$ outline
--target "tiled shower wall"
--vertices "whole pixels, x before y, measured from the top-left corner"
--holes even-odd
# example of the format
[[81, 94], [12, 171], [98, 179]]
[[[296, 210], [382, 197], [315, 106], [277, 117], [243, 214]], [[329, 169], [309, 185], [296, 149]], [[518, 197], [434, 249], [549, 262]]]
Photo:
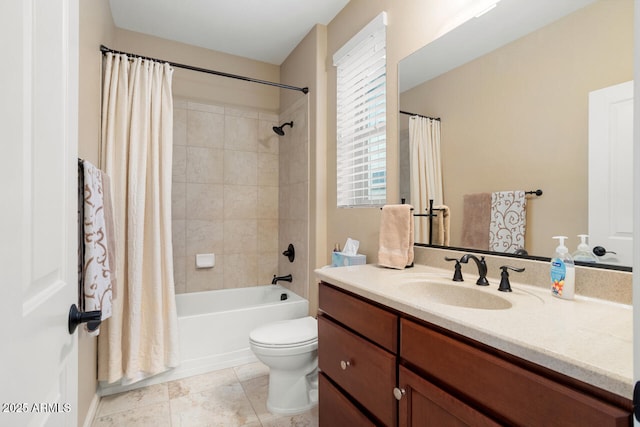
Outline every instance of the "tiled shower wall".
[[293, 291], [304, 298], [308, 298], [309, 281], [309, 150], [308, 111], [308, 96], [303, 96], [280, 114], [280, 123], [294, 121], [293, 128], [285, 127], [285, 135], [279, 138], [280, 149], [279, 154], [280, 172], [279, 181], [280, 190], [279, 213], [279, 246], [281, 250], [285, 250], [290, 242], [294, 245], [296, 253], [295, 261], [291, 264], [286, 257], [280, 256], [279, 261], [279, 275], [292, 274], [293, 280], [292, 284], [283, 283]]
[[[278, 114], [174, 99], [174, 134], [172, 212], [175, 291], [180, 293], [268, 284], [277, 272], [279, 258], [283, 258], [278, 242], [279, 198], [279, 137], [271, 130], [278, 120]], [[195, 256], [199, 253], [215, 253], [216, 265], [211, 269], [195, 269]]]

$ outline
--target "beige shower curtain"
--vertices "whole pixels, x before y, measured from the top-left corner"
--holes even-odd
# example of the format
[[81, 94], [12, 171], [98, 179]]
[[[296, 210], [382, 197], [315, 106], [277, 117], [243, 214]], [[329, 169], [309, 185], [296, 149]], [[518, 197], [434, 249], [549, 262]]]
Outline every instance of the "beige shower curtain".
[[[434, 207], [443, 204], [443, 192], [440, 147], [440, 121], [418, 116], [412, 116], [409, 120], [409, 138], [411, 162], [410, 167], [411, 171], [410, 186], [411, 202], [416, 212], [427, 213], [429, 206], [429, 199], [434, 199]], [[429, 243], [428, 217], [417, 217], [415, 223], [415, 242]]]
[[113, 307], [113, 315], [100, 329], [98, 354], [98, 376], [101, 381], [114, 382], [120, 380], [125, 385], [177, 366], [179, 360], [172, 252], [171, 224], [172, 134], [173, 123], [172, 86], [172, 70], [169, 65], [108, 53], [105, 58], [102, 117], [102, 167], [112, 180], [112, 188], [117, 247], [117, 282], [119, 286]]

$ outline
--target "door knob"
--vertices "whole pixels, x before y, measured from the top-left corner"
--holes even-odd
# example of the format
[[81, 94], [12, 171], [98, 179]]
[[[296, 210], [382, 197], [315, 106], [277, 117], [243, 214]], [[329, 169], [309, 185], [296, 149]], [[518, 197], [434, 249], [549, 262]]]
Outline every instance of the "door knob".
[[607, 251], [604, 247], [600, 246], [597, 246], [593, 248], [593, 253], [598, 256], [603, 256], [607, 253], [616, 254], [616, 252], [611, 251]]
[[347, 361], [342, 360], [340, 363], [341, 368], [342, 370], [346, 370], [347, 368], [351, 366], [351, 362], [347, 360]]
[[393, 390], [394, 397], [395, 397], [399, 402], [406, 393], [405, 389], [404, 389], [396, 387]]
[[69, 334], [73, 334], [78, 325], [82, 323], [89, 322], [93, 323], [89, 326], [92, 326], [91, 330], [95, 330], [99, 326], [101, 319], [101, 310], [85, 312], [80, 312], [75, 304], [72, 304], [69, 311], [68, 324], [68, 328]]

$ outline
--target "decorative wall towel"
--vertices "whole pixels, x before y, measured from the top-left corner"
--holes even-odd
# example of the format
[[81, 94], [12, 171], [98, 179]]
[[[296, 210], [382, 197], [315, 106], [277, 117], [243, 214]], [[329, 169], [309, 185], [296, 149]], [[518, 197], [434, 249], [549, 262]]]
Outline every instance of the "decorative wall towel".
[[524, 248], [525, 240], [526, 212], [526, 199], [524, 191], [505, 191], [492, 193], [491, 208], [491, 218], [489, 236], [490, 250], [505, 253], [514, 253], [519, 249]]
[[[84, 201], [83, 207], [84, 213], [84, 280], [83, 286], [84, 302], [84, 311], [102, 310], [101, 320], [105, 320], [112, 315], [112, 306], [113, 290], [115, 273], [112, 268], [115, 264], [113, 256], [113, 249], [108, 246], [115, 246], [113, 241], [109, 243], [108, 236], [114, 231], [109, 231], [107, 223], [111, 221], [109, 213], [105, 217], [105, 211], [111, 213], [111, 200], [109, 196], [105, 197], [103, 181], [105, 174], [89, 162], [83, 161]], [[89, 325], [89, 332], [93, 335], [98, 335], [100, 329], [93, 329]]]
[[106, 233], [108, 257], [110, 261], [112, 300], [117, 298], [117, 270], [116, 253], [115, 230], [115, 224], [114, 220], [110, 177], [105, 172], [101, 171], [103, 187], [104, 220], [106, 228]]
[[432, 243], [436, 245], [449, 246], [450, 242], [450, 211], [448, 206], [444, 205], [433, 206], [436, 215], [433, 219], [433, 232], [432, 236], [433, 240]]
[[491, 203], [492, 197], [491, 193], [476, 193], [463, 195], [463, 211], [462, 226], [461, 247], [485, 250], [489, 250], [489, 230], [491, 218]]
[[399, 205], [385, 205], [382, 209], [379, 238], [378, 264], [381, 266], [398, 269], [402, 269], [413, 264], [414, 254], [413, 250], [414, 238], [414, 223], [411, 205], [403, 204]]

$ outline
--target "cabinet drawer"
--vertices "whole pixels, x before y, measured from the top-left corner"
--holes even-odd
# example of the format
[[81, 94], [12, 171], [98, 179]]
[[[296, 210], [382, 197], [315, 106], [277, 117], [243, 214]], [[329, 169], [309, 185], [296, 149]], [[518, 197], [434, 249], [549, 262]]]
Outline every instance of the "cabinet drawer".
[[630, 413], [622, 409], [582, 392], [532, 372], [510, 362], [410, 321], [401, 319], [400, 357], [416, 366], [465, 397], [464, 401], [473, 402], [490, 413], [498, 414], [506, 423], [519, 425], [548, 426], [558, 425], [569, 426], [613, 426], [630, 425]]
[[397, 334], [398, 316], [390, 312], [347, 294], [339, 290], [321, 283], [319, 289], [319, 308], [331, 317], [392, 352], [397, 354]]
[[319, 374], [319, 427], [353, 426], [374, 427], [375, 425], [361, 412], [336, 388], [331, 383], [323, 374]]
[[318, 357], [319, 369], [363, 406], [369, 409], [371, 413], [387, 426], [395, 426], [397, 417], [397, 403], [393, 396], [393, 389], [395, 385], [395, 356], [381, 348], [350, 332], [328, 319], [321, 314], [318, 318]]

